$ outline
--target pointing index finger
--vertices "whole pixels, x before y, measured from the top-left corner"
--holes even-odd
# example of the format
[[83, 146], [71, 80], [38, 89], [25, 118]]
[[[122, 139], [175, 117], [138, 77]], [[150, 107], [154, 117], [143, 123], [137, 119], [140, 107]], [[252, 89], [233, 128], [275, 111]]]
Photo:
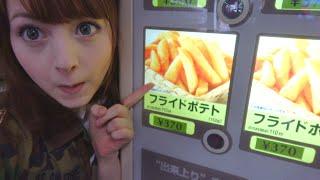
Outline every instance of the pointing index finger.
[[129, 108], [130, 108], [136, 104], [144, 95], [146, 93], [153, 88], [154, 84], [153, 83], [149, 83], [144, 85], [138, 89], [121, 101], [123, 105], [124, 105]]

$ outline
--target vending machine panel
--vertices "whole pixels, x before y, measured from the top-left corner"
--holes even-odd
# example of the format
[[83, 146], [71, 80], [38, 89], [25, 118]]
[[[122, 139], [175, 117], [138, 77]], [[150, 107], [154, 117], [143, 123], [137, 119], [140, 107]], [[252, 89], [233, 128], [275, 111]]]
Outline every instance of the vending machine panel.
[[155, 85], [133, 109], [135, 135], [132, 147], [132, 180], [182, 180], [189, 179], [193, 180], [254, 179], [264, 180], [277, 179], [281, 180], [285, 179], [296, 180], [304, 179], [317, 180], [320, 176], [320, 57], [320, 31], [319, 2], [307, 0], [206, 0], [140, 0], [132, 3], [132, 62], [129, 66], [131, 74], [124, 72], [125, 76], [132, 77], [132, 90], [152, 81]]

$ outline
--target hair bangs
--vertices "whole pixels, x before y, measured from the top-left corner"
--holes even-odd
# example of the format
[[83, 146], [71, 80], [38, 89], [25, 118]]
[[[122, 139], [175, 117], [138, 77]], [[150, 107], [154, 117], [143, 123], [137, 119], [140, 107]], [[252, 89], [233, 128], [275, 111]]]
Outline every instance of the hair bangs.
[[20, 0], [21, 3], [31, 16], [38, 20], [46, 23], [50, 23], [54, 24], [67, 22], [72, 19], [89, 17], [98, 19], [102, 18], [106, 18], [110, 21], [110, 14], [113, 10], [111, 9], [112, 5], [109, 4], [113, 1], [97, 0], [89, 0], [91, 1], [83, 0]]

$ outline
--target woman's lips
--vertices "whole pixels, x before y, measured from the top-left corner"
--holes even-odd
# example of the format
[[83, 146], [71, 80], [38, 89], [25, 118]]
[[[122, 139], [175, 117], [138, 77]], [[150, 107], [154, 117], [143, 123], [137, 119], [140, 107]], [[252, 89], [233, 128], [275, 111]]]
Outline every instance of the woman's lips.
[[68, 94], [74, 94], [80, 92], [78, 91], [82, 91], [81, 90], [84, 85], [84, 82], [82, 82], [71, 86], [63, 85], [58, 86], [60, 90]]

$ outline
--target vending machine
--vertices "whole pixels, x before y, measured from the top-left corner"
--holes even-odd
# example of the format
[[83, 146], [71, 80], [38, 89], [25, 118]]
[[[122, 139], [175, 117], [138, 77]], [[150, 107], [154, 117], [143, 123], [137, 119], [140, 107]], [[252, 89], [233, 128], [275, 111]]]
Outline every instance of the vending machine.
[[145, 84], [151, 82], [156, 84], [132, 110], [135, 132], [135, 139], [122, 153], [123, 178], [134, 180], [266, 180], [320, 180], [320, 174], [320, 1], [316, 0], [137, 0], [121, 2], [120, 9], [121, 26], [120, 35], [121, 83], [122, 95], [127, 94]]

